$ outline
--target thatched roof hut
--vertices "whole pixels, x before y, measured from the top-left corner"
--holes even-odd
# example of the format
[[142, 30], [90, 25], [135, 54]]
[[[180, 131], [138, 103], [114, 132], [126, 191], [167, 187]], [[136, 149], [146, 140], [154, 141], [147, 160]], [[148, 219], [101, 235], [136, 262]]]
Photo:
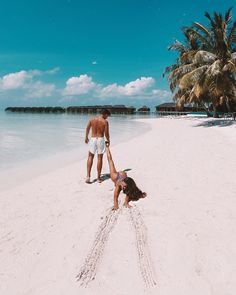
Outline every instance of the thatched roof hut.
[[157, 106], [156, 107], [156, 111], [159, 112], [200, 112], [204, 111], [204, 109], [195, 105], [187, 104], [182, 107], [178, 107], [175, 102], [171, 102], [167, 103], [164, 103]]
[[137, 112], [146, 113], [150, 112], [150, 108], [144, 105], [145, 106], [143, 106], [137, 110], [139, 111]]
[[172, 112], [176, 111], [176, 104], [172, 102], [168, 102], [170, 103], [163, 103], [157, 106], [156, 107], [156, 111], [159, 112]]
[[65, 113], [65, 108], [59, 107], [9, 107], [5, 109], [5, 111], [14, 112], [34, 113]]
[[7, 111], [14, 112], [35, 113], [63, 113], [67, 112], [68, 113], [89, 114], [93, 114], [100, 113], [103, 109], [107, 109], [113, 114], [134, 114], [136, 110], [136, 108], [123, 105], [97, 105], [93, 106], [70, 106], [66, 108], [58, 107], [9, 107], [4, 110]]

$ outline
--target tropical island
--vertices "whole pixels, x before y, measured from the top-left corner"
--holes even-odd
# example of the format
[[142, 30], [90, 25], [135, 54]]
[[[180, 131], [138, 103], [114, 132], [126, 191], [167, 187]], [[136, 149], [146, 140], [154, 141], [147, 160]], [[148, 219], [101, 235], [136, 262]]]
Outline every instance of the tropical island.
[[[223, 15], [215, 12], [212, 16], [207, 12], [204, 14], [208, 21], [207, 26], [195, 21], [191, 26], [182, 27], [183, 41], [176, 40], [173, 44], [169, 46], [169, 50], [173, 50], [177, 52], [177, 56], [176, 63], [166, 67], [163, 76], [167, 76], [175, 104], [171, 104], [172, 112], [179, 113], [188, 110], [187, 112], [205, 111], [208, 116], [219, 117], [219, 114], [230, 113], [235, 119], [236, 105], [236, 21], [233, 21], [232, 14], [232, 7]], [[60, 107], [9, 107], [4, 110], [14, 112], [47, 113], [99, 113], [102, 108], [108, 108], [112, 113], [125, 114], [132, 114], [136, 113], [136, 108], [132, 106], [128, 107], [123, 105], [96, 105], [92, 106], [70, 106], [66, 108]], [[150, 107], [144, 106], [137, 111], [145, 114], [150, 111]], [[167, 111], [163, 104], [161, 113], [167, 112], [170, 105], [166, 105]], [[160, 106], [156, 107], [157, 113]]]
[[[0, 164], [11, 164], [0, 169], [0, 295], [97, 295], [123, 294], [148, 295], [234, 295], [236, 289], [234, 274], [236, 269], [236, 213], [235, 206], [236, 185], [236, 122], [230, 119], [236, 116], [236, 21], [233, 21], [231, 8], [224, 13], [205, 13], [207, 24], [203, 24], [195, 21], [192, 25], [182, 28], [183, 41], [176, 41], [168, 48], [174, 51], [176, 60], [165, 69], [164, 78], [167, 77], [174, 100], [168, 101], [169, 96], [155, 97], [155, 115], [149, 115], [154, 111], [147, 105], [153, 103], [139, 96], [134, 104], [124, 86], [117, 83], [110, 85], [110, 88], [126, 95], [124, 100], [34, 100], [31, 106], [6, 107], [6, 114], [0, 117]], [[136, 1], [135, 10], [131, 0], [121, 4], [122, 14], [126, 3], [130, 2], [122, 21], [125, 27], [121, 27], [120, 16], [115, 2], [95, 1], [48, 1], [60, 27], [54, 25], [53, 36], [59, 32], [59, 43], [52, 38], [54, 48], [63, 42], [71, 47], [81, 46], [80, 37], [82, 36], [77, 26], [70, 24], [85, 15], [86, 26], [81, 26], [89, 43], [85, 55], [93, 54], [91, 32], [96, 29], [104, 18], [104, 25], [107, 27], [107, 16], [112, 33], [108, 39], [103, 30], [97, 31], [96, 43], [104, 43], [103, 35], [109, 40], [102, 48], [112, 52], [112, 61], [116, 59], [114, 53], [124, 51], [126, 61], [129, 48], [132, 55], [137, 44], [133, 41], [130, 32], [136, 32], [135, 37], [142, 39], [142, 34], [146, 36], [158, 16], [159, 23], [165, 19], [172, 35], [173, 26], [182, 17], [184, 22], [183, 11], [189, 12], [189, 21], [194, 12], [197, 19], [199, 10], [183, 2], [147, 1], [157, 8], [163, 5], [163, 11], [151, 9], [145, 1]], [[88, 144], [99, 138], [92, 138], [86, 132], [90, 127], [90, 118], [105, 108], [116, 114], [129, 114], [130, 116], [107, 117], [111, 138], [107, 143], [110, 146], [116, 165], [104, 159], [102, 182], [98, 181], [95, 167], [91, 174], [93, 181], [86, 184], [86, 155], [91, 153]], [[118, 210], [112, 210], [115, 187], [110, 179], [110, 166], [126, 171], [147, 194], [147, 198], [131, 203], [132, 208], [122, 206], [121, 200]], [[20, 12], [21, 6], [28, 13], [30, 11], [43, 30], [32, 30], [38, 41], [41, 34], [48, 44], [52, 40], [45, 38], [46, 28], [38, 21], [38, 10], [35, 9], [36, 2], [21, 3], [14, 17], [14, 10], [9, 11], [10, 21], [18, 17], [24, 20]], [[1, 91], [22, 82], [22, 72], [4, 76], [0, 81]], [[103, 64], [98, 71], [98, 75], [111, 75], [114, 78], [111, 68], [121, 62], [119, 61], [107, 67]], [[150, 59], [142, 53], [133, 59], [142, 69], [142, 62], [148, 67]], [[46, 4], [38, 1], [43, 14], [43, 24], [47, 21], [45, 16], [49, 10], [51, 20], [51, 9], [46, 9]], [[90, 76], [82, 75], [89, 84], [82, 85], [83, 90], [96, 85]], [[28, 83], [32, 83], [35, 91], [44, 84], [32, 82], [35, 80], [27, 75]], [[98, 65], [96, 60], [86, 68], [87, 74]], [[63, 66], [63, 54], [68, 61], [68, 51], [61, 52], [59, 63]], [[225, 2], [213, 3], [220, 9], [229, 7]], [[134, 93], [134, 83], [128, 83], [128, 93]], [[26, 100], [12, 100], [11, 105], [27, 103]], [[114, 45], [113, 35], [122, 46], [122, 50]], [[71, 56], [74, 71], [78, 56]], [[135, 46], [128, 47], [124, 40], [130, 40]], [[75, 95], [82, 98], [81, 87]], [[98, 16], [93, 6], [99, 5]], [[35, 15], [28, 9], [33, 4]], [[171, 36], [168, 37], [165, 45], [171, 43]], [[81, 76], [72, 78], [77, 83]], [[164, 25], [161, 29], [166, 33], [168, 30]], [[126, 65], [129, 76], [132, 69]], [[66, 35], [60, 29], [66, 27]], [[153, 31], [149, 35], [153, 43]], [[18, 87], [13, 90], [19, 95]], [[49, 115], [28, 115], [40, 113]], [[28, 19], [24, 22], [28, 29]], [[26, 30], [19, 29], [28, 36]], [[41, 75], [41, 71], [36, 71], [36, 75]], [[136, 83], [144, 82], [137, 78]], [[91, 23], [87, 20], [91, 14]], [[133, 114], [142, 114], [142, 116], [133, 116]], [[207, 3], [210, 10], [212, 3]]]

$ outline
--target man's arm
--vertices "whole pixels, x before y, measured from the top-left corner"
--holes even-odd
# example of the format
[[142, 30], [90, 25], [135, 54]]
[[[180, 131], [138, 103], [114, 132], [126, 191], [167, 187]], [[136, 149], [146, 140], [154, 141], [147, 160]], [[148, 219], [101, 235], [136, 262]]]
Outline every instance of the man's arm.
[[86, 145], [89, 141], [89, 140], [88, 136], [90, 131], [91, 125], [91, 119], [88, 123], [86, 130], [85, 141]]
[[109, 129], [109, 125], [108, 121], [106, 121], [105, 130], [105, 136], [108, 142], [110, 143], [110, 138]]

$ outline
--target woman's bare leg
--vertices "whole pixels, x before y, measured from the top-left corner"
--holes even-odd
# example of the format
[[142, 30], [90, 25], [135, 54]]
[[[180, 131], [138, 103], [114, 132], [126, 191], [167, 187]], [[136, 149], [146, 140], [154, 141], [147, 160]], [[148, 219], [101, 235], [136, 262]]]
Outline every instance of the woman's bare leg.
[[109, 165], [110, 172], [110, 176], [112, 181], [113, 181], [114, 183], [117, 178], [118, 173], [117, 172], [115, 167], [114, 162], [112, 158], [112, 157], [109, 147], [106, 147], [107, 158]]

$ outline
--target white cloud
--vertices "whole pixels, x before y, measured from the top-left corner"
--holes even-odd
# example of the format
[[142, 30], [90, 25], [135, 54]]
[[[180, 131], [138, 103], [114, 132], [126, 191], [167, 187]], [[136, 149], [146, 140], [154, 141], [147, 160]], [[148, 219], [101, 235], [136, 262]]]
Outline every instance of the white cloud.
[[23, 88], [32, 80], [32, 75], [30, 74], [26, 71], [22, 70], [22, 71], [7, 74], [0, 78], [0, 90], [10, 90], [14, 89]]
[[141, 94], [148, 89], [153, 86], [155, 82], [154, 78], [150, 77], [142, 77], [140, 78], [135, 80], [128, 83], [123, 87], [123, 91], [125, 95], [136, 95]]
[[40, 81], [36, 81], [35, 83], [32, 83], [27, 92], [26, 96], [30, 98], [41, 98], [50, 97], [55, 89], [55, 85], [50, 83], [44, 83]]
[[19, 97], [19, 95], [23, 98], [29, 99], [30, 98], [44, 98], [51, 97], [56, 94], [62, 96], [58, 99], [70, 100], [71, 99], [80, 99], [80, 101], [89, 101], [92, 103], [99, 99], [101, 100], [120, 101], [126, 101], [143, 100], [141, 99], [148, 101], [153, 100], [165, 101], [171, 99], [171, 94], [169, 91], [156, 88], [155, 78], [151, 77], [141, 77], [122, 85], [117, 83], [103, 85], [94, 81], [92, 77], [86, 74], [83, 74], [79, 76], [70, 77], [66, 82], [66, 86], [62, 89], [56, 88], [55, 83], [46, 83], [39, 78], [45, 78], [46, 75], [52, 75], [58, 72], [60, 68], [55, 68], [44, 71], [36, 69], [26, 71], [24, 70], [18, 72], [10, 73], [0, 77], [0, 94], [3, 99], [7, 91], [9, 97]]
[[49, 75], [53, 74], [52, 75], [57, 73], [61, 70], [60, 69], [59, 67], [55, 67], [55, 68], [42, 72], [42, 73], [51, 74]]
[[128, 83], [124, 85], [119, 85], [116, 83], [110, 84], [106, 86], [102, 86], [102, 85], [94, 82], [90, 76], [85, 74], [77, 77], [72, 77], [67, 80], [66, 86], [62, 92], [64, 96], [70, 96], [83, 94], [87, 94], [94, 90], [94, 94], [102, 98], [110, 97], [131, 96], [144, 95], [147, 90], [153, 86], [155, 82], [154, 78], [150, 77], [142, 77]]
[[154, 78], [150, 77], [142, 77], [128, 83], [123, 86], [116, 83], [112, 84], [109, 85], [100, 89], [99, 94], [100, 97], [107, 97], [128, 96], [133, 96], [144, 95], [147, 90], [154, 85], [155, 81]]
[[46, 71], [36, 70], [38, 69], [26, 71], [24, 70], [18, 72], [12, 73], [7, 74], [2, 77], [0, 77], [0, 91], [5, 93], [6, 91], [19, 90], [23, 90], [25, 95], [25, 97], [35, 97], [39, 98], [42, 97], [47, 97], [51, 96], [55, 88], [55, 85], [50, 83], [45, 83], [39, 80], [34, 81], [36, 80], [34, 78], [41, 75], [46, 74], [52, 74], [56, 73], [59, 69], [60, 68], [54, 68], [54, 69]]
[[106, 86], [97, 83], [93, 81], [92, 77], [84, 74], [77, 77], [73, 77], [69, 78], [66, 82], [66, 87], [63, 89], [62, 94], [65, 98], [69, 100], [72, 96], [89, 95], [94, 98], [106, 99], [109, 98], [128, 98], [126, 97], [141, 99], [160, 99], [162, 100], [171, 98], [171, 94], [168, 90], [155, 89], [155, 79], [152, 77], [141, 77], [133, 81], [131, 81], [123, 85], [120, 85], [116, 83], [110, 84]]
[[152, 89], [152, 94], [155, 96], [164, 98], [168, 98], [172, 97], [172, 93], [170, 91], [158, 89], [154, 89], [153, 91]]
[[62, 94], [65, 95], [73, 96], [74, 95], [87, 94], [97, 86], [97, 84], [92, 81], [92, 77], [89, 76], [85, 74], [83, 75], [78, 76], [80, 77], [73, 77], [69, 78], [66, 82], [66, 86]]
[[46, 74], [51, 75], [55, 74], [61, 69], [58, 67], [53, 68], [48, 70], [44, 70], [46, 71], [36, 69], [27, 71], [28, 73], [29, 74], [33, 76], [41, 76]]

